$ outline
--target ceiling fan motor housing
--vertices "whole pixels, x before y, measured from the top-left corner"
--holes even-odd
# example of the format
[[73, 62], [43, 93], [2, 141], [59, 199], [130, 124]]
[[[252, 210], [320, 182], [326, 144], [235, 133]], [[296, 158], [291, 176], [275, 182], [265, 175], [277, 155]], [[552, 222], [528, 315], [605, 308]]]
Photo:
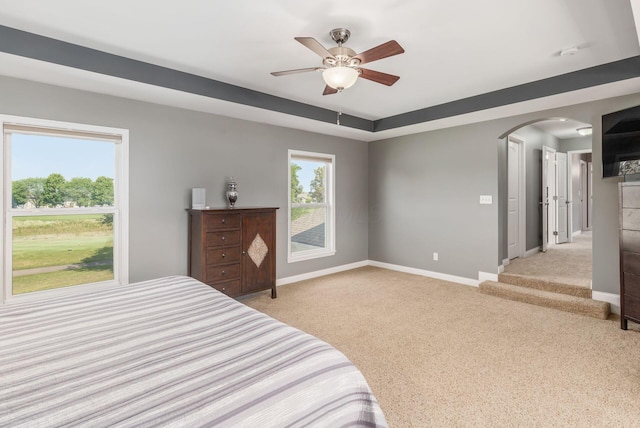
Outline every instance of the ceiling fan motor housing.
[[329, 66], [343, 66], [354, 67], [360, 65], [360, 60], [356, 58], [352, 58], [356, 55], [356, 52], [349, 48], [341, 46], [328, 49], [328, 50], [333, 56], [333, 58], [329, 57], [323, 59], [323, 64]]
[[331, 38], [340, 46], [344, 43], [346, 43], [350, 36], [350, 32], [348, 29], [342, 28], [338, 28], [331, 30], [329, 34], [330, 34]]

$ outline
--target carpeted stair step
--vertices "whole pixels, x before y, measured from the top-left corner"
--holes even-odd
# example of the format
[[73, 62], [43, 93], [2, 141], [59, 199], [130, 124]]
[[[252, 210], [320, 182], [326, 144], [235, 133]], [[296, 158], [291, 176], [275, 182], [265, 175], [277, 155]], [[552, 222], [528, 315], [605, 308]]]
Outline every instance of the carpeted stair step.
[[591, 289], [583, 286], [557, 282], [546, 279], [537, 278], [525, 275], [506, 273], [501, 273], [499, 276], [499, 282], [546, 291], [590, 299], [592, 296]]
[[588, 316], [601, 319], [607, 319], [610, 313], [610, 307], [609, 303], [576, 296], [572, 296], [510, 284], [491, 281], [484, 281], [479, 286], [479, 291], [483, 293], [503, 298], [537, 305]]

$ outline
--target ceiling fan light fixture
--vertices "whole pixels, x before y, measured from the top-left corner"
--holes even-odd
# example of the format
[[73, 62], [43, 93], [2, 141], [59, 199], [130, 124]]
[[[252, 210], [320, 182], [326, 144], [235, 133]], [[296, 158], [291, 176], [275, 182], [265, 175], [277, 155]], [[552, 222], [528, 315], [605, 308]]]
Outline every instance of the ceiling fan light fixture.
[[593, 127], [590, 126], [586, 127], [579, 128], [575, 131], [577, 131], [579, 135], [583, 136], [592, 135], [592, 128]]
[[325, 69], [322, 74], [325, 83], [330, 87], [339, 91], [349, 88], [355, 83], [360, 73], [355, 68], [340, 66], [336, 66]]

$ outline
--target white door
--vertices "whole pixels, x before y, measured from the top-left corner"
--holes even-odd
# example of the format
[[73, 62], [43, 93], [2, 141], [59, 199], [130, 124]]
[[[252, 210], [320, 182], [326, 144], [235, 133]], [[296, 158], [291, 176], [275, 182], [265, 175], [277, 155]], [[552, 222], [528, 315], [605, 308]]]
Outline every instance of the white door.
[[587, 164], [584, 160], [580, 160], [580, 189], [579, 194], [581, 207], [580, 205], [581, 221], [581, 230], [584, 231], [588, 230], [588, 202], [587, 181], [588, 177], [587, 170]]
[[555, 194], [555, 150], [543, 145], [542, 150], [542, 198], [541, 202], [542, 208], [542, 251], [546, 252], [548, 247], [556, 241], [552, 240], [555, 220], [555, 213], [553, 201]]
[[520, 248], [519, 237], [519, 177], [520, 173], [519, 169], [520, 145], [512, 141], [508, 140], [507, 162], [508, 164], [508, 238], [508, 259], [512, 259], [518, 257]]
[[556, 206], [556, 243], [564, 243], [568, 242], [568, 220], [570, 200], [567, 195], [568, 186], [567, 185], [567, 153], [556, 153], [556, 196], [555, 200]]
[[588, 196], [587, 205], [587, 218], [588, 230], [592, 230], [593, 224], [592, 220], [593, 218], [593, 212], [592, 208], [593, 196], [592, 189], [593, 189], [592, 185], [593, 181], [593, 167], [592, 162], [588, 162], [587, 166], [588, 176], [588, 187], [587, 192]]

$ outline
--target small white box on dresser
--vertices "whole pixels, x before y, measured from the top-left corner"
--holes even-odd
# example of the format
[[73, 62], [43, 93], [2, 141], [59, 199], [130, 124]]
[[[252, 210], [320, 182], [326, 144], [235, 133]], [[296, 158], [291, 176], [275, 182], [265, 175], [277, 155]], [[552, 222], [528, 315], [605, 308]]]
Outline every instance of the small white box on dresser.
[[204, 188], [192, 188], [192, 209], [204, 209], [206, 204], [206, 189]]

